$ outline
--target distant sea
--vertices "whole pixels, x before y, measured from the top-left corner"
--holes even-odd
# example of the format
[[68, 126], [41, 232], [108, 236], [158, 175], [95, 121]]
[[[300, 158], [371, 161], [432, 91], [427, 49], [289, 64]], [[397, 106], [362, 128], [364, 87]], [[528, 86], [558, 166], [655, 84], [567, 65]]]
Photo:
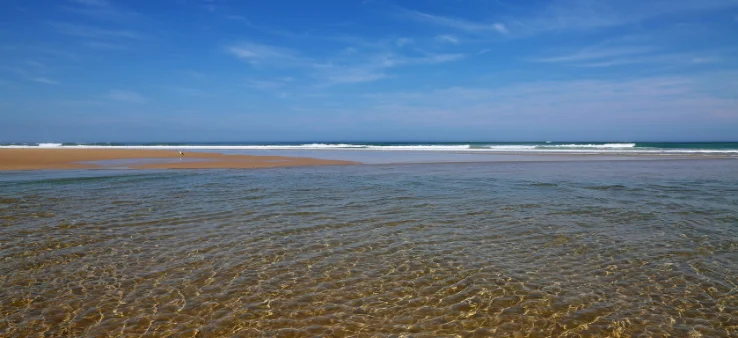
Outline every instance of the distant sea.
[[504, 152], [527, 153], [581, 153], [604, 154], [738, 154], [738, 142], [579, 142], [544, 142], [398, 142], [298, 142], [286, 143], [282, 142], [272, 143], [160, 143], [8, 143], [0, 144], [1, 148], [34, 147], [112, 148], [174, 149], [211, 150], [353, 150], [376, 151], [409, 151], [472, 152]]
[[[239, 170], [93, 170], [0, 172], [0, 337], [67, 336], [297, 337], [318, 336], [515, 337], [665, 336], [682, 337], [738, 337], [738, 147], [738, 143], [539, 143], [465, 143], [121, 144], [5, 145], [40, 147], [125, 147], [190, 149], [287, 154], [358, 154], [359, 159], [390, 155], [382, 165], [369, 165]], [[533, 161], [407, 164], [391, 162], [402, 158], [424, 159], [435, 153], [453, 159], [460, 150], [462, 158], [537, 158]], [[592, 156], [528, 155], [535, 151], [597, 153]], [[486, 154], [491, 151], [527, 152], [523, 155]], [[640, 151], [646, 156], [609, 156]], [[696, 156], [707, 152], [726, 156]], [[660, 156], [676, 152], [689, 156]]]

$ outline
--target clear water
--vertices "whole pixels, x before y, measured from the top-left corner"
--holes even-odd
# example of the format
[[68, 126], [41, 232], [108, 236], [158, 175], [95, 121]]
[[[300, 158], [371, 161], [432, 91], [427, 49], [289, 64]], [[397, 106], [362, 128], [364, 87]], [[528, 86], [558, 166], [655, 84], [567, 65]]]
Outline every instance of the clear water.
[[725, 337], [738, 335], [738, 160], [680, 160], [672, 161], [540, 162], [361, 166], [254, 170], [10, 172], [0, 174], [0, 336], [201, 336], [205, 337], [260, 336], [533, 336], [690, 336]]

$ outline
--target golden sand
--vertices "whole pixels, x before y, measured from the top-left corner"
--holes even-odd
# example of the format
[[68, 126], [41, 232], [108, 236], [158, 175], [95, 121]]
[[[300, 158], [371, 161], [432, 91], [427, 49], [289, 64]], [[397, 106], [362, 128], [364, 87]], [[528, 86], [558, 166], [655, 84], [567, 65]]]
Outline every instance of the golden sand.
[[[274, 156], [230, 155], [216, 153], [196, 152], [186, 152], [182, 157], [178, 151], [168, 150], [103, 149], [43, 149], [23, 148], [21, 149], [0, 149], [0, 170], [49, 170], [72, 169], [99, 169], [110, 168], [103, 163], [88, 163], [90, 162], [112, 160], [135, 160], [126, 168], [137, 169], [185, 169], [226, 168], [256, 168], [279, 167], [331, 165], [343, 165], [356, 164], [356, 162], [307, 158]], [[135, 164], [136, 159], [146, 160]], [[155, 163], [151, 163], [152, 159], [162, 161]]]

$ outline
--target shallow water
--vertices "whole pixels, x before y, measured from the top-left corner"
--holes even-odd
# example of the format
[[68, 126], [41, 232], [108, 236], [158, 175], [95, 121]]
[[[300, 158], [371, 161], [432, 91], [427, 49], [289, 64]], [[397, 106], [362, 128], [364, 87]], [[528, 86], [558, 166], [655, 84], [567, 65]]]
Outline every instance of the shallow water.
[[728, 337], [738, 333], [738, 160], [682, 160], [678, 161], [637, 161], [396, 165], [246, 170], [17, 172], [0, 174], [0, 336], [200, 336], [204, 337], [259, 336], [532, 336], [685, 336]]

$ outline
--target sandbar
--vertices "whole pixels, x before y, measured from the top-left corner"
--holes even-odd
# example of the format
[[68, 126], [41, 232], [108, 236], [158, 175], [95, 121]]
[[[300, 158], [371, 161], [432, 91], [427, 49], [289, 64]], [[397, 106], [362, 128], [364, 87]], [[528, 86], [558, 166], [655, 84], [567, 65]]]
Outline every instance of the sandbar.
[[235, 154], [225, 154], [206, 152], [186, 152], [183, 157], [178, 151], [164, 150], [113, 149], [44, 149], [21, 148], [17, 149], [0, 149], [0, 170], [54, 170], [77, 169], [101, 169], [120, 168], [120, 166], [106, 165], [104, 161], [111, 161], [128, 160], [124, 168], [133, 169], [223, 169], [285, 167], [359, 164], [357, 162], [337, 160], [327, 160], [298, 157], [268, 156], [259, 156]]

